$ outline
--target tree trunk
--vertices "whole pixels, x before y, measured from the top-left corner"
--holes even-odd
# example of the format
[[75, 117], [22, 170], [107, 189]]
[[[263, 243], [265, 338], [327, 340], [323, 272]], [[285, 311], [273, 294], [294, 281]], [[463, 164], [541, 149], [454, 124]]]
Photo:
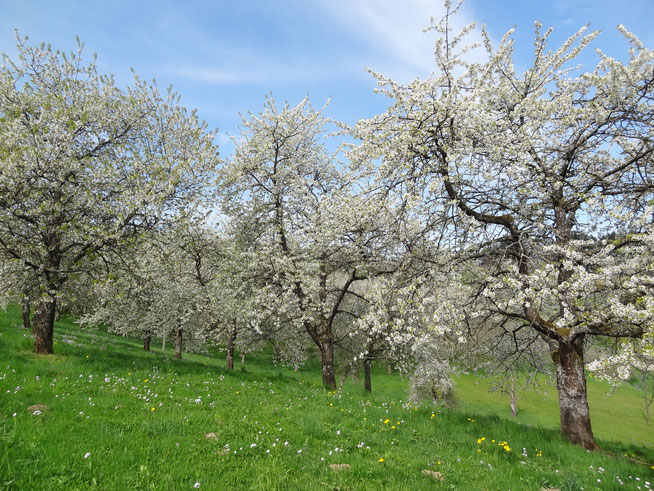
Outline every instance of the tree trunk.
[[641, 374], [641, 387], [643, 392], [644, 400], [644, 414], [647, 425], [651, 425], [650, 413], [649, 409], [653, 399], [649, 398], [647, 390], [648, 386], [647, 385], [648, 371], [642, 369]]
[[517, 416], [517, 401], [515, 389], [515, 381], [513, 375], [511, 375], [510, 380], [509, 392], [510, 398], [510, 402], [511, 416], [516, 419]]
[[334, 390], [336, 389], [336, 384], [334, 366], [334, 361], [333, 344], [325, 340], [320, 347], [321, 357], [322, 377], [323, 385]]
[[41, 354], [53, 354], [53, 336], [56, 302], [54, 298], [46, 299], [40, 299], [35, 308], [32, 326], [32, 332], [34, 336], [34, 353]]
[[31, 329], [30, 315], [31, 313], [31, 303], [29, 295], [24, 295], [22, 301], [22, 314], [23, 328], [27, 329]]
[[183, 330], [182, 328], [178, 328], [176, 332], [175, 343], [175, 349], [174, 356], [179, 359], [181, 359], [182, 355], [183, 339]]
[[166, 346], [167, 334], [164, 332], [162, 336], [162, 347], [161, 349], [162, 353], [166, 351]]
[[369, 392], [371, 392], [371, 365], [372, 361], [370, 358], [366, 357], [363, 362], [364, 366], [365, 386], [365, 390]]
[[150, 334], [146, 334], [144, 338], [144, 350], [149, 352], [150, 350], [151, 339], [151, 335]]
[[558, 342], [558, 349], [551, 354], [556, 366], [557, 385], [560, 411], [560, 421], [561, 433], [573, 443], [579, 445], [588, 450], [600, 450], [594, 439], [591, 426], [584, 369], [583, 354], [583, 335], [570, 342]]
[[226, 364], [226, 368], [230, 370], [234, 369], [234, 344], [236, 337], [236, 330], [231, 328], [228, 332], [227, 345]]
[[245, 363], [246, 358], [246, 354], [245, 353], [241, 353], [241, 365], [243, 366]]
[[387, 365], [386, 370], [386, 374], [391, 375], [392, 373], [392, 367], [389, 365]]

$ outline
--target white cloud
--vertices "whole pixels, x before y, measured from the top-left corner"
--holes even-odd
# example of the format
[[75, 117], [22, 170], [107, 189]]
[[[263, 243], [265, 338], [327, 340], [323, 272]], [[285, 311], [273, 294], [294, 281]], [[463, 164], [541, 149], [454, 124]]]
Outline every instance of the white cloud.
[[[430, 75], [434, 68], [433, 48], [434, 32], [423, 32], [424, 28], [430, 25], [430, 18], [439, 19], [446, 13], [443, 4], [440, 0], [320, 0], [319, 4], [325, 12], [347, 29], [363, 39], [378, 54], [375, 60], [366, 59], [364, 65], [374, 70], [404, 81], [420, 76]], [[459, 13], [450, 19], [455, 33], [474, 19], [464, 4]]]

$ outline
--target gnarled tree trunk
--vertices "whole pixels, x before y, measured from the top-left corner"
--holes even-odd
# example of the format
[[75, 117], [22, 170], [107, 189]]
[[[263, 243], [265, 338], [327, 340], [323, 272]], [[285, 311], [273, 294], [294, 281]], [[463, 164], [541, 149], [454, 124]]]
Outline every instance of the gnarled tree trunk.
[[29, 295], [24, 295], [22, 301], [22, 314], [23, 328], [27, 329], [31, 329], [30, 314], [31, 316], [31, 303]]
[[558, 349], [552, 352], [552, 357], [555, 362], [560, 413], [560, 423], [561, 433], [573, 443], [581, 446], [588, 450], [598, 450], [599, 448], [594, 439], [590, 419], [583, 356], [583, 336], [579, 336], [574, 340], [569, 342], [563, 341], [558, 342]]
[[181, 356], [183, 344], [183, 328], [178, 328], [176, 332], [175, 343], [175, 349], [174, 356], [179, 359], [181, 359], [182, 355]]
[[56, 306], [56, 299], [52, 298], [39, 300], [35, 308], [32, 326], [32, 332], [34, 336], [34, 353], [41, 354], [53, 354], [53, 335]]
[[329, 341], [325, 341], [320, 345], [321, 359], [322, 377], [323, 385], [332, 389], [336, 389], [336, 385], [334, 365], [334, 359], [333, 344]]

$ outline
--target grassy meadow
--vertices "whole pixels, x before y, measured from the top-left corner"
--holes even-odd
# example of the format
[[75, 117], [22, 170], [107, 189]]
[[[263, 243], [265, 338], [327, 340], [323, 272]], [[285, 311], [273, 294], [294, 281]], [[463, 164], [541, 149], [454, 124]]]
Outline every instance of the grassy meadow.
[[17, 327], [21, 320], [18, 309], [10, 307], [7, 313], [0, 312], [0, 488], [5, 489], [246, 489], [455, 489], [459, 490], [620, 489], [651, 489], [654, 476], [654, 427], [647, 426], [640, 412], [639, 394], [629, 386], [607, 396], [608, 385], [592, 380], [588, 384], [594, 430], [604, 453], [589, 453], [564, 441], [558, 434], [558, 411], [554, 386], [545, 393], [521, 393], [516, 420], [511, 419], [506, 395], [488, 392], [488, 380], [467, 375], [458, 379], [457, 408], [436, 410], [428, 404], [416, 407], [406, 402], [407, 382], [402, 376], [373, 370], [373, 394], [365, 393], [359, 381], [347, 381], [342, 392], [332, 393], [320, 387], [320, 369], [314, 363], [295, 371], [272, 364], [269, 352], [249, 356], [244, 367], [231, 371], [224, 370], [224, 354], [214, 350], [207, 355], [187, 354], [180, 361], [154, 343], [152, 353], [143, 352], [141, 342], [97, 331], [80, 330], [70, 319], [56, 323], [54, 356], [33, 356], [30, 333]]

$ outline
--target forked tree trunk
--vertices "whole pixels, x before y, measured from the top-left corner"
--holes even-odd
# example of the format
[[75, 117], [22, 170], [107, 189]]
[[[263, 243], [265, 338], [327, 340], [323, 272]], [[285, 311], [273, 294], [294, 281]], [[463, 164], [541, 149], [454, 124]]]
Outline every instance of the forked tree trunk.
[[332, 390], [336, 390], [336, 385], [334, 365], [334, 359], [333, 344], [330, 342], [324, 341], [320, 347], [321, 355], [322, 380], [324, 386], [331, 388]]
[[234, 353], [235, 347], [234, 345], [236, 337], [236, 330], [231, 328], [228, 332], [227, 345], [226, 364], [226, 368], [231, 370], [234, 369]]
[[175, 349], [174, 356], [179, 359], [181, 359], [182, 355], [183, 339], [183, 330], [182, 328], [178, 328], [176, 332], [175, 343]]
[[53, 335], [56, 306], [56, 301], [53, 297], [49, 299], [42, 299], [36, 304], [32, 325], [32, 332], [34, 336], [34, 353], [41, 354], [53, 354]]
[[372, 361], [370, 358], [366, 357], [363, 362], [364, 366], [365, 389], [366, 391], [371, 392], [371, 367]]
[[150, 350], [151, 339], [151, 335], [150, 334], [146, 334], [144, 338], [144, 350], [149, 352]]
[[583, 352], [583, 335], [570, 342], [559, 342], [557, 351], [551, 353], [556, 367], [557, 384], [560, 412], [560, 421], [561, 433], [573, 443], [579, 445], [588, 450], [600, 450], [594, 439], [591, 426], [584, 369]]
[[30, 315], [31, 313], [31, 304], [29, 296], [25, 295], [22, 300], [22, 314], [23, 328], [27, 329], [31, 329]]

